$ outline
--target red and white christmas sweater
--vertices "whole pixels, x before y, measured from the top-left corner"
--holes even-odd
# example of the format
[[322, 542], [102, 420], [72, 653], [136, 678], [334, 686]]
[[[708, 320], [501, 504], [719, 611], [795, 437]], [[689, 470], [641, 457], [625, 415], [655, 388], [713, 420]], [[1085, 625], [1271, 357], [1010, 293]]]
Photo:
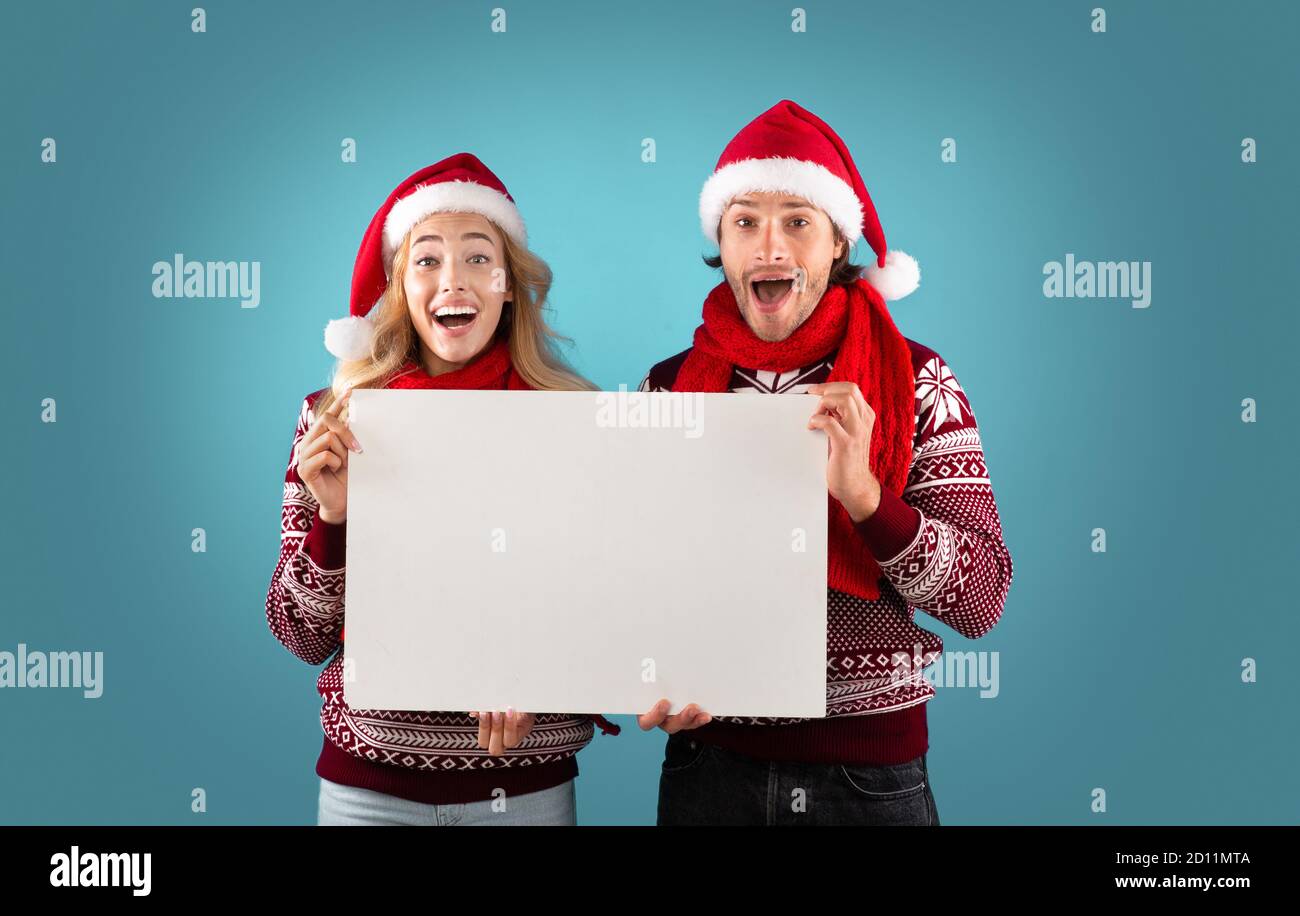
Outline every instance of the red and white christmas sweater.
[[[691, 733], [703, 741], [766, 760], [885, 765], [904, 762], [925, 752], [929, 747], [925, 705], [936, 693], [922, 670], [940, 658], [943, 645], [940, 636], [915, 624], [915, 612], [919, 609], [971, 639], [983, 636], [999, 621], [1014, 571], [1005, 543], [977, 426], [969, 400], [945, 361], [935, 352], [909, 339], [916, 388], [913, 456], [903, 496], [884, 489], [878, 511], [855, 527], [881, 568], [880, 597], [874, 602], [827, 587], [827, 718], [717, 718]], [[784, 373], [735, 367], [728, 388], [737, 393], [794, 394], [827, 380], [835, 359], [834, 351], [810, 366]], [[690, 348], [652, 367], [638, 390], [669, 391]]]
[[592, 740], [594, 722], [605, 732], [617, 733], [618, 728], [599, 715], [538, 713], [533, 730], [518, 746], [495, 758], [478, 746], [478, 722], [465, 712], [354, 710], [344, 701], [342, 680], [346, 539], [346, 522], [333, 524], [320, 519], [318, 503], [297, 474], [297, 445], [315, 419], [311, 407], [325, 389], [308, 394], [300, 408], [284, 484], [279, 557], [268, 591], [265, 614], [272, 633], [293, 655], [314, 666], [330, 660], [316, 680], [322, 702], [320, 719], [325, 739], [315, 768], [318, 775], [331, 781], [432, 804], [463, 803], [490, 799], [498, 787], [511, 797], [555, 786], [577, 776], [576, 753]]

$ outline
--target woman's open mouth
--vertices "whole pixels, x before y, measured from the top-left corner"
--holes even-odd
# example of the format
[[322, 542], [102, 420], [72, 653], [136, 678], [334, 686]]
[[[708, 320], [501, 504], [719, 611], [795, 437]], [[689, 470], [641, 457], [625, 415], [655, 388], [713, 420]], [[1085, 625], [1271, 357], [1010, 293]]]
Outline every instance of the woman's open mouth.
[[793, 290], [794, 278], [788, 275], [770, 274], [751, 280], [751, 298], [759, 312], [772, 313], [779, 311], [787, 302]]
[[472, 327], [477, 320], [479, 313], [477, 308], [472, 306], [443, 306], [435, 311], [433, 315], [433, 324], [449, 336], [456, 337], [469, 333]]

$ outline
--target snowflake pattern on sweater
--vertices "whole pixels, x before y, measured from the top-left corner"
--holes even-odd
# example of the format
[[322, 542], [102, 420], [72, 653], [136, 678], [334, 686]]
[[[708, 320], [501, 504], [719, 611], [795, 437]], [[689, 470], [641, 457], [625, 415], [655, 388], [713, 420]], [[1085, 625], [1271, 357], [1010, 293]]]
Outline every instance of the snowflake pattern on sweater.
[[266, 619], [273, 634], [294, 655], [313, 666], [331, 660], [317, 678], [317, 690], [322, 699], [320, 719], [325, 736], [340, 749], [363, 760], [427, 772], [515, 769], [560, 761], [573, 756], [593, 738], [593, 716], [551, 713], [538, 714], [532, 732], [516, 747], [495, 758], [478, 746], [478, 722], [465, 712], [430, 712], [351, 709], [344, 700], [342, 634], [345, 612], [345, 523], [334, 525], [320, 520], [318, 503], [296, 472], [299, 443], [314, 420], [311, 406], [325, 389], [307, 395], [300, 408], [283, 489], [280, 552], [266, 600]]
[[[919, 609], [971, 639], [985, 635], [999, 620], [1013, 575], [1013, 563], [1005, 543], [976, 421], [968, 398], [947, 363], [934, 351], [908, 339], [916, 386], [913, 456], [903, 496], [885, 492], [876, 515], [857, 526], [881, 568], [880, 596], [875, 602], [828, 588], [827, 627], [827, 717], [871, 715], [904, 709], [930, 700], [936, 692], [922, 671], [942, 656], [942, 637], [916, 624], [915, 612]], [[830, 377], [835, 352], [813, 364], [787, 373], [735, 367], [728, 388], [736, 394], [801, 394]], [[641, 391], [670, 391], [690, 348], [653, 366], [637, 388]], [[744, 718], [716, 716], [717, 721], [757, 725], [784, 725], [808, 720], [785, 717]]]

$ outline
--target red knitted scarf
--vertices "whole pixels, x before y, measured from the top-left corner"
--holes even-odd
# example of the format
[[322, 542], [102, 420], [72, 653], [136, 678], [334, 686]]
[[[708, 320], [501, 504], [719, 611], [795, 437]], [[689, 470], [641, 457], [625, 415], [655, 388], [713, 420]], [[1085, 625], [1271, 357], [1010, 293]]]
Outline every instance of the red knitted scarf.
[[489, 348], [469, 364], [459, 369], [437, 375], [430, 375], [420, 364], [408, 359], [384, 387], [392, 389], [493, 389], [534, 390], [515, 370], [510, 357], [508, 339], [499, 336]]
[[[673, 391], [719, 392], [728, 390], [733, 367], [786, 372], [805, 367], [838, 349], [828, 381], [855, 381], [876, 415], [869, 455], [870, 469], [882, 486], [901, 496], [911, 464], [915, 409], [915, 389], [909, 345], [896, 327], [879, 293], [864, 280], [848, 285], [831, 284], [810, 316], [784, 341], [768, 342], [756, 337], [740, 313], [731, 287], [725, 280], [710, 292], [703, 306], [703, 324], [696, 329], [693, 347], [678, 372]], [[828, 492], [829, 508], [828, 582], [831, 587], [869, 600], [878, 599], [880, 569], [843, 506]], [[810, 398], [810, 416], [816, 402]]]

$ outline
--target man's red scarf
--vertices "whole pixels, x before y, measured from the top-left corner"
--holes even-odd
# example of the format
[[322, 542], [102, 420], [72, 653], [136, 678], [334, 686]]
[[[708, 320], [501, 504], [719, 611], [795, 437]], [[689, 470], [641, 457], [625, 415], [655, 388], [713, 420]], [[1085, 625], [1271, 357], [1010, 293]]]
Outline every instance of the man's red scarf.
[[471, 363], [459, 369], [432, 376], [419, 364], [412, 360], [406, 361], [384, 387], [395, 389], [493, 389], [534, 390], [514, 368], [510, 356], [508, 338], [498, 337], [488, 350]]
[[[673, 384], [673, 391], [727, 392], [733, 367], [786, 372], [806, 367], [838, 348], [828, 381], [855, 381], [876, 415], [869, 453], [870, 469], [880, 484], [901, 497], [911, 463], [915, 416], [915, 388], [909, 345], [896, 327], [879, 293], [864, 280], [848, 285], [831, 284], [809, 317], [784, 341], [768, 342], [756, 337], [740, 313], [731, 287], [725, 280], [710, 292], [703, 306], [703, 324], [696, 329], [694, 343]], [[871, 600], [878, 598], [880, 569], [841, 503], [829, 494], [828, 582], [830, 587]], [[817, 401], [809, 397], [810, 417]]]

